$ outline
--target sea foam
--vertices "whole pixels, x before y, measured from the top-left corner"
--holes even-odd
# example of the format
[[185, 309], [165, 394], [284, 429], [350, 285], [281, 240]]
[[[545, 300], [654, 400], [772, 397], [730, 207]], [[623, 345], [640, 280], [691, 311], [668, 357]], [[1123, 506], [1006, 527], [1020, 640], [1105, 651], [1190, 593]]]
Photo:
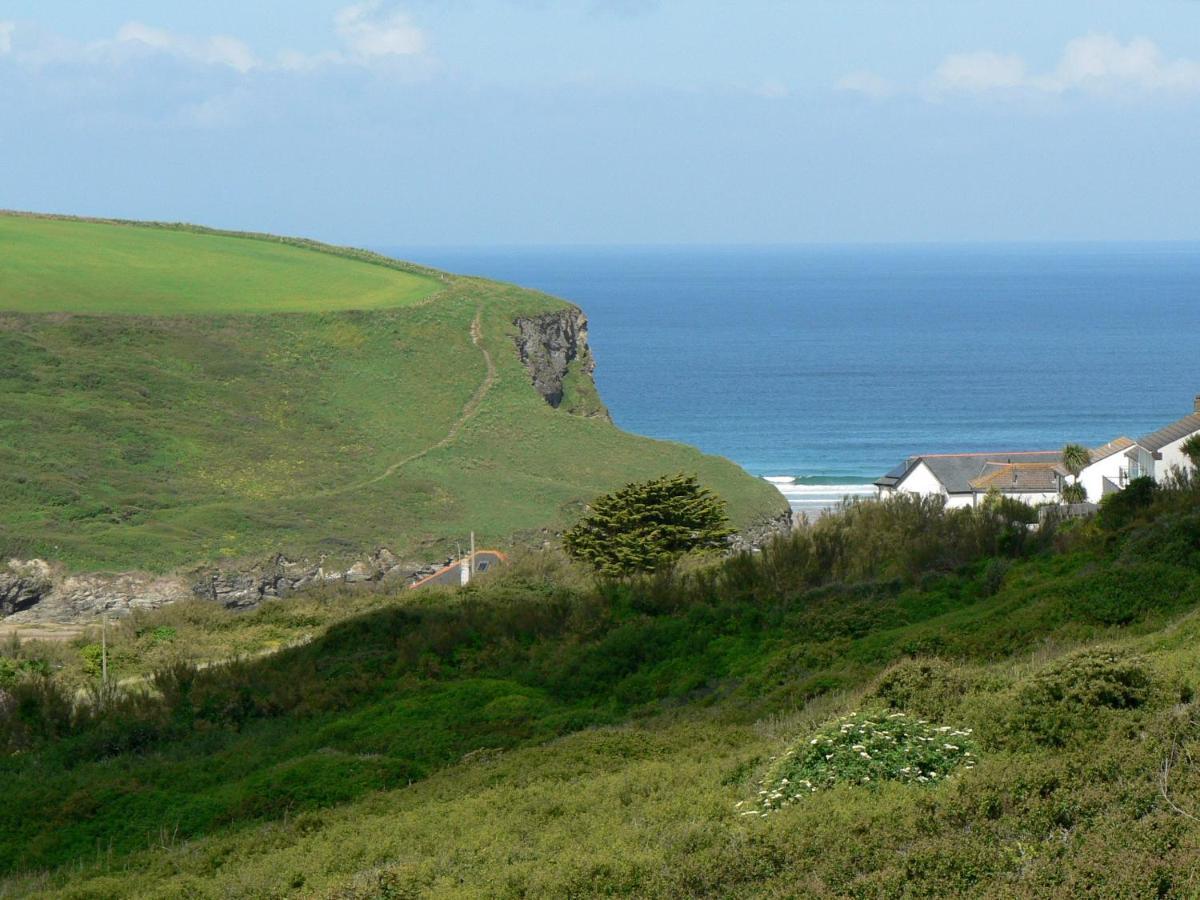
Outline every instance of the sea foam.
[[872, 484], [861, 481], [838, 483], [811, 483], [815, 481], [827, 481], [825, 477], [809, 478], [791, 476], [764, 476], [764, 480], [774, 485], [786, 498], [794, 511], [803, 512], [811, 518], [836, 507], [845, 499], [865, 499], [875, 496], [875, 489]]

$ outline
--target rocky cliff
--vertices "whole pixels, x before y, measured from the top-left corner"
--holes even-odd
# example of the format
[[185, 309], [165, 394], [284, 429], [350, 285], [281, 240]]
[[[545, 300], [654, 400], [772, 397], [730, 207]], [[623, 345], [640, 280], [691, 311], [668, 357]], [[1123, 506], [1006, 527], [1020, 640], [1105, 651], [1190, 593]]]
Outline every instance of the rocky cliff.
[[577, 393], [587, 395], [574, 397], [565, 411], [578, 415], [608, 417], [608, 413], [595, 391], [591, 378], [596, 366], [588, 342], [588, 323], [585, 315], [578, 307], [514, 319], [517, 330], [515, 341], [520, 358], [530, 376], [533, 386], [552, 408], [560, 408], [567, 398], [571, 375], [580, 376], [576, 383]]

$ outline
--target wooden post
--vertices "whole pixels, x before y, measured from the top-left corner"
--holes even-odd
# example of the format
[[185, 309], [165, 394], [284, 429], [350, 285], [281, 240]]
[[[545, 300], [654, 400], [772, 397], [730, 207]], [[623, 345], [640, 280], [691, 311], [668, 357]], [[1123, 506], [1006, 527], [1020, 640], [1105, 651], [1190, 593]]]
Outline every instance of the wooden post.
[[102, 616], [102, 684], [106, 687], [108, 683], [107, 650], [107, 642], [106, 638], [107, 628], [107, 616]]

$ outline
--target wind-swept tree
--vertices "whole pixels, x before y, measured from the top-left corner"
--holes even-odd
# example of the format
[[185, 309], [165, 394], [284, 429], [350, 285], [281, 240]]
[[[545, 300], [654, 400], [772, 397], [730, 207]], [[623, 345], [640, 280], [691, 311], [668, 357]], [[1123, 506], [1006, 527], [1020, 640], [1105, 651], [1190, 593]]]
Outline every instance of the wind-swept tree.
[[1091, 454], [1089, 450], [1081, 445], [1072, 443], [1064, 446], [1061, 456], [1062, 464], [1072, 478], [1072, 482], [1063, 484], [1060, 491], [1063, 501], [1069, 503], [1076, 503], [1087, 502], [1087, 489], [1078, 481], [1082, 471], [1091, 463]]
[[724, 501], [701, 486], [694, 475], [676, 475], [633, 484], [592, 501], [587, 515], [564, 535], [564, 547], [571, 557], [588, 564], [602, 577], [619, 578], [662, 570], [687, 552], [709, 548], [720, 548], [733, 533], [726, 514]]

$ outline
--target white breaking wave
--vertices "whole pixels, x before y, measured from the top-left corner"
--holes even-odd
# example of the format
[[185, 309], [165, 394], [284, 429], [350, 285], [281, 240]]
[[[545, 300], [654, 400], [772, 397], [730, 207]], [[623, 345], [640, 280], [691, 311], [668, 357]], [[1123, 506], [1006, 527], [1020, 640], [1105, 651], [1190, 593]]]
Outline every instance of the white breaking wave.
[[874, 485], [858, 483], [836, 484], [796, 484], [794, 478], [768, 477], [765, 480], [773, 484], [786, 498], [794, 511], [802, 512], [812, 516], [837, 507], [845, 499], [865, 499], [875, 496], [876, 492]]

